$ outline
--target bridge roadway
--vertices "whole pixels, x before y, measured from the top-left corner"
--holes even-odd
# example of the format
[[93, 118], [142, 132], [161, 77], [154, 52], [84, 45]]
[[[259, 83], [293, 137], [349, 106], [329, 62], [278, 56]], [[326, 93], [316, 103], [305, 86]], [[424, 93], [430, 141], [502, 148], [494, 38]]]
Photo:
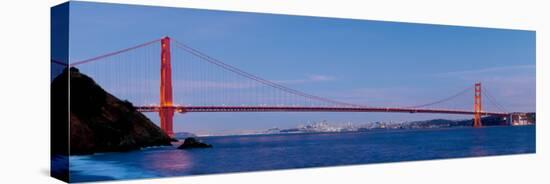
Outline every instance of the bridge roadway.
[[[374, 107], [319, 107], [297, 106], [174, 106], [170, 107], [162, 107], [165, 108], [173, 108], [175, 112], [183, 113], [190, 112], [383, 112], [406, 113], [423, 113], [446, 114], [473, 115], [473, 111], [456, 110], [446, 109], [413, 108], [396, 108]], [[139, 106], [135, 108], [141, 112], [158, 112], [161, 107], [157, 106]], [[508, 116], [510, 113], [502, 112], [482, 112], [481, 115]]]

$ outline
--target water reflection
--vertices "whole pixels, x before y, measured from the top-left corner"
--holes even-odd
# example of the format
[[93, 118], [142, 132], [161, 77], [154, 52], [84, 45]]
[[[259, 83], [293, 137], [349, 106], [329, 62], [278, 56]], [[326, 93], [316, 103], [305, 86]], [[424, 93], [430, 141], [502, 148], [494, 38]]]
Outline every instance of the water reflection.
[[490, 127], [483, 127], [481, 128], [476, 128], [472, 129], [471, 134], [471, 139], [472, 141], [470, 145], [470, 156], [479, 156], [488, 155], [487, 148], [487, 141], [489, 141], [487, 137], [487, 131], [482, 129], [486, 129]]
[[154, 152], [145, 155], [140, 162], [143, 168], [147, 168], [150, 170], [158, 172], [162, 175], [173, 175], [173, 173], [188, 173], [190, 168], [193, 166], [192, 157], [186, 150], [178, 150], [168, 149]]

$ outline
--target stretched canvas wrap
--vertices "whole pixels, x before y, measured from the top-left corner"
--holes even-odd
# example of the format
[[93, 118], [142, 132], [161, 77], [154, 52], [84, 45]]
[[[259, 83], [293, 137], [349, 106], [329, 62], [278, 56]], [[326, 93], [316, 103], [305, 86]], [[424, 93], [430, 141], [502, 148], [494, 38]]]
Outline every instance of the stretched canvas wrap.
[[439, 25], [226, 11], [82, 2], [68, 2], [51, 8], [51, 175], [66, 182], [82, 182], [196, 175], [410, 161], [515, 154], [535, 153], [535, 35], [535, 31]]

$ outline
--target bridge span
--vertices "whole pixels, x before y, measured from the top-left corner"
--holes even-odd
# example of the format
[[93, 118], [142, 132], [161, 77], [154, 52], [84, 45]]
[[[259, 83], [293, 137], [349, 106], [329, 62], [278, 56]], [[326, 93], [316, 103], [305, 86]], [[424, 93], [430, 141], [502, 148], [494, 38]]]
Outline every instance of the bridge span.
[[[160, 126], [168, 135], [173, 136], [173, 117], [175, 113], [208, 112], [373, 112], [396, 113], [425, 113], [440, 114], [473, 115], [473, 127], [482, 127], [481, 116], [499, 116], [512, 119], [513, 113], [508, 113], [486, 89], [481, 87], [481, 81], [457, 93], [442, 99], [435, 99], [429, 103], [412, 106], [400, 106], [378, 107], [367, 104], [356, 104], [323, 97], [301, 91], [257, 76], [221, 61], [183, 43], [168, 37], [163, 37], [134, 46], [87, 59], [79, 61], [71, 62], [65, 67], [78, 67], [93, 78], [99, 84], [119, 98], [126, 99], [135, 104], [138, 111], [143, 112], [157, 112], [160, 118]], [[451, 108], [449, 102], [465, 96], [461, 102], [473, 100], [473, 106], [468, 105], [464, 108]], [[492, 105], [499, 110], [486, 110], [487, 105]], [[159, 100], [158, 105], [142, 105], [147, 104]], [[182, 106], [177, 103], [194, 104]], [[51, 62], [62, 65], [66, 62]]]
[[[477, 114], [473, 111], [462, 110], [442, 109], [418, 108], [397, 108], [375, 107], [319, 107], [297, 106], [175, 106], [171, 107], [149, 106], [137, 106], [137, 110], [141, 112], [159, 112], [163, 109], [172, 109], [176, 112], [180, 113], [195, 112], [383, 112], [406, 113], [424, 113], [447, 114], [470, 115]], [[511, 114], [504, 112], [480, 112], [480, 115], [485, 116], [508, 116]]]

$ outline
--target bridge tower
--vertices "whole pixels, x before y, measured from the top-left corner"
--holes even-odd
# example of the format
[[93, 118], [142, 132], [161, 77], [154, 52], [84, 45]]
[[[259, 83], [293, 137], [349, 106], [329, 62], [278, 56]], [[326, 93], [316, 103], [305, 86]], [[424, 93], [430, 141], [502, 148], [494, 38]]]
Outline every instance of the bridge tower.
[[174, 135], [173, 130], [173, 120], [174, 112], [173, 103], [172, 88], [171, 65], [170, 42], [170, 37], [165, 37], [161, 39], [161, 69], [160, 76], [160, 107], [159, 112], [161, 129], [171, 137], [175, 136]]
[[478, 128], [482, 126], [481, 119], [482, 108], [481, 93], [481, 83], [477, 83], [475, 84], [474, 93], [474, 120], [473, 127]]

